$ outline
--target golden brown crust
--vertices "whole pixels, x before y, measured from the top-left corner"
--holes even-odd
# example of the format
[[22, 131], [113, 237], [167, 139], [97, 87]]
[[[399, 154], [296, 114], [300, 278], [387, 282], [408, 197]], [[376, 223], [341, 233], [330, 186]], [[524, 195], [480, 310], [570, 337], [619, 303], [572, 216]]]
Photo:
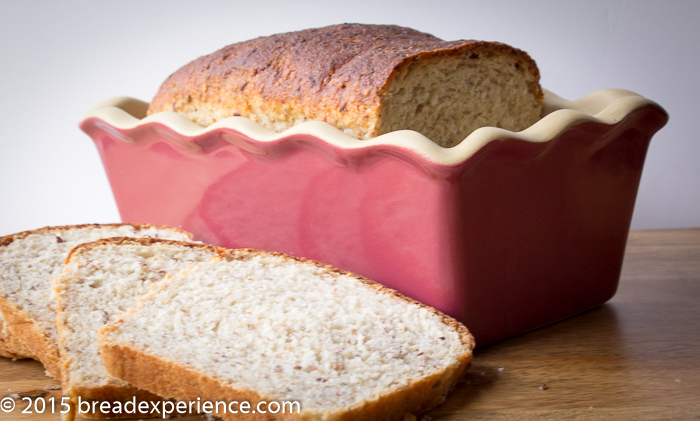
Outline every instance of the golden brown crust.
[[26, 313], [15, 306], [12, 302], [0, 297], [0, 311], [2, 312], [8, 335], [13, 343], [17, 343], [19, 346], [8, 351], [15, 353], [19, 349], [23, 349], [26, 353], [26, 357], [36, 359], [42, 363], [47, 373], [55, 379], [60, 380], [60, 373], [58, 352], [55, 346], [46, 336], [43, 329]]
[[18, 340], [11, 335], [6, 335], [4, 323], [2, 319], [0, 319], [0, 356], [6, 358], [17, 359], [34, 358], [29, 350]]
[[204, 243], [198, 243], [147, 237], [110, 237], [78, 245], [71, 250], [65, 261], [66, 265], [73, 260], [79, 258], [80, 254], [89, 252], [91, 250], [107, 245], [135, 245], [148, 246], [157, 244], [183, 246], [185, 247], [209, 250], [214, 255], [224, 254], [229, 250], [224, 248]]
[[[18, 308], [0, 292], [0, 309], [7, 334], [4, 339], [3, 355], [17, 355], [23, 358], [32, 358], [40, 361], [50, 375], [56, 379], [61, 380], [58, 351], [54, 343], [48, 339], [40, 326], [26, 313]], [[21, 232], [0, 237], [0, 247], [7, 246], [13, 242], [34, 234], [41, 234], [58, 233], [69, 230], [88, 228], [104, 228], [128, 225], [140, 230], [151, 228], [158, 228], [171, 230], [179, 232], [192, 238], [192, 234], [178, 228], [147, 224], [125, 223], [110, 223], [106, 224], [90, 224], [55, 226], [50, 226]]]
[[[416, 60], [475, 54], [511, 54], [539, 82], [539, 72], [535, 63], [525, 52], [500, 43], [469, 40], [446, 41], [412, 29], [389, 25], [344, 24], [263, 37], [227, 46], [220, 50], [191, 62], [173, 74], [163, 83], [147, 110], [149, 115], [160, 111], [191, 112], [203, 112], [210, 108], [226, 109], [227, 116], [238, 115], [259, 121], [258, 114], [265, 114], [285, 119], [296, 113], [296, 117], [327, 122], [362, 139], [383, 134], [379, 127], [381, 104], [387, 87], [401, 70]], [[541, 104], [543, 93], [538, 83], [530, 88]]]
[[[105, 370], [111, 375], [157, 394], [179, 400], [195, 400], [199, 398], [226, 401], [249, 401], [253, 407], [259, 401], [271, 401], [277, 398], [249, 390], [233, 387], [224, 380], [197, 372], [190, 368], [172, 361], [167, 361], [133, 347], [110, 342], [106, 337], [123, 323], [123, 318], [137, 311], [146, 300], [169, 286], [167, 281], [157, 285], [133, 308], [114, 322], [107, 324], [100, 332], [98, 340]], [[228, 250], [219, 257], [225, 260], [243, 260], [262, 255], [280, 257], [289, 261], [314, 265], [330, 274], [352, 277], [371, 287], [378, 293], [390, 295], [395, 298], [428, 310], [441, 318], [442, 322], [458, 332], [465, 350], [457, 364], [442, 372], [413, 381], [409, 387], [389, 391], [376, 399], [346, 410], [333, 419], [348, 421], [387, 420], [403, 420], [405, 415], [422, 413], [442, 403], [450, 390], [461, 380], [470, 365], [475, 344], [472, 336], [463, 324], [431, 307], [425, 305], [367, 278], [315, 261], [283, 254], [252, 249]], [[267, 415], [258, 414], [249, 419], [262, 420], [304, 420], [316, 418], [303, 414]], [[223, 419], [236, 419], [230, 414]]]
[[35, 234], [43, 234], [55, 231], [62, 231], [75, 229], [94, 228], [115, 227], [128, 225], [138, 229], [159, 228], [177, 231], [192, 238], [192, 234], [179, 228], [175, 227], [148, 224], [128, 223], [111, 223], [99, 224], [95, 223], [93, 224], [67, 225], [59, 226], [49, 226], [37, 229], [25, 231], [0, 237], [0, 247], [8, 245], [14, 241]]

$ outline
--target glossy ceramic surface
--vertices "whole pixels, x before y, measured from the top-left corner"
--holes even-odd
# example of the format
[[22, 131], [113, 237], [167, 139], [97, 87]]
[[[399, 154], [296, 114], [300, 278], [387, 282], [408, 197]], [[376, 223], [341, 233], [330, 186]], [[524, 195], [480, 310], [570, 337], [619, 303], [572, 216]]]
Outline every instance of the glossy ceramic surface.
[[639, 181], [649, 140], [667, 122], [667, 114], [655, 103], [625, 90], [602, 90], [571, 103], [547, 92], [545, 117], [526, 131], [515, 133], [493, 128], [480, 128], [454, 149], [441, 148], [416, 132], [395, 132], [367, 141], [358, 141], [323, 123], [308, 122], [278, 135], [242, 117], [233, 117], [204, 129], [173, 113], [161, 113], [144, 119], [146, 104], [126, 97], [100, 104], [85, 117], [80, 127], [93, 138], [102, 158], [123, 221], [174, 225], [193, 232], [198, 240], [233, 248], [247, 247], [278, 251], [323, 262], [369, 277], [460, 319], [474, 334], [480, 346], [547, 324], [604, 303], [615, 294]]

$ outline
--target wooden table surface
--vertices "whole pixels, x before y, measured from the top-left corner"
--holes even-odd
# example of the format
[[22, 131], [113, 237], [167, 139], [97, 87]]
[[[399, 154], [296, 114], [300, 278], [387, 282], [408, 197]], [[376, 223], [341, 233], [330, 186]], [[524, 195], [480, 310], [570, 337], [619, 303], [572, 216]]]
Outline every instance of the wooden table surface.
[[[700, 229], [631, 231], [618, 294], [609, 303], [582, 314], [526, 334], [477, 350], [472, 368], [465, 382], [451, 394], [445, 404], [430, 412], [426, 418], [435, 421], [482, 420], [558, 420], [569, 419], [592, 420], [679, 420], [700, 419]], [[0, 398], [16, 393], [39, 391], [60, 398], [60, 390], [46, 390], [47, 386], [58, 384], [45, 376], [41, 365], [33, 361], [11, 361], [0, 357]], [[0, 420], [59, 420], [59, 414], [21, 414], [24, 404], [18, 400], [16, 409], [9, 413], [0, 412]], [[203, 420], [198, 415], [180, 420]]]

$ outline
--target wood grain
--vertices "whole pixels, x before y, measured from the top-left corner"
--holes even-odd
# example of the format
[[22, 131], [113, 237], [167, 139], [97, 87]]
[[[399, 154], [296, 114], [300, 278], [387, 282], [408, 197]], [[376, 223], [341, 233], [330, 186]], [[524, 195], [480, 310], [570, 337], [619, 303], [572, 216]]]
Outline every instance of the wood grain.
[[445, 404], [430, 413], [434, 420], [589, 419], [628, 420], [632, 419], [677, 420], [700, 419], [700, 282], [700, 229], [631, 232], [618, 293], [609, 303], [580, 315], [477, 351], [467, 383], [457, 390]]
[[[454, 391], [443, 405], [427, 414], [434, 421], [564, 419], [589, 420], [692, 420], [700, 417], [700, 229], [631, 231], [618, 294], [609, 303], [582, 314], [526, 334], [477, 350], [472, 368], [465, 382]], [[41, 365], [33, 361], [16, 361], [0, 358], [0, 397], [39, 390], [60, 400], [60, 390], [47, 390], [47, 386], [59, 384], [45, 376]], [[12, 413], [0, 413], [0, 420], [60, 420], [59, 414], [20, 414], [25, 404], [20, 399]], [[185, 421], [202, 420], [198, 415], [178, 419]]]

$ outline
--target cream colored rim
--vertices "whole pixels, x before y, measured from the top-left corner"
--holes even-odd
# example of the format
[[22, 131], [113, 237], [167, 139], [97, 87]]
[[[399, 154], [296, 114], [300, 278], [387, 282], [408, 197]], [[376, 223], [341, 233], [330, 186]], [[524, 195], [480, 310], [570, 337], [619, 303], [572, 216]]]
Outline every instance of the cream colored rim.
[[334, 146], [345, 149], [359, 149], [373, 146], [390, 145], [410, 150], [439, 165], [453, 165], [464, 161], [489, 142], [505, 138], [518, 139], [529, 142], [546, 142], [555, 138], [563, 131], [575, 124], [583, 122], [594, 122], [609, 125], [615, 124], [637, 109], [650, 105], [659, 106], [654, 102], [627, 90], [615, 89], [607, 89], [594, 92], [577, 100], [569, 101], [545, 90], [543, 118], [522, 132], [513, 132], [492, 127], [485, 127], [475, 130], [462, 143], [450, 148], [441, 147], [418, 132], [407, 130], [393, 132], [368, 140], [359, 140], [349, 136], [327, 123], [314, 121], [305, 122], [280, 133], [274, 132], [245, 117], [230, 117], [205, 128], [174, 112], [162, 112], [146, 117], [148, 103], [128, 97], [118, 97], [102, 102], [85, 115], [84, 119], [97, 118], [118, 129], [126, 130], [151, 123], [159, 123], [186, 137], [195, 137], [216, 129], [229, 128], [260, 142], [268, 142], [292, 135], [305, 134], [317, 137]]

